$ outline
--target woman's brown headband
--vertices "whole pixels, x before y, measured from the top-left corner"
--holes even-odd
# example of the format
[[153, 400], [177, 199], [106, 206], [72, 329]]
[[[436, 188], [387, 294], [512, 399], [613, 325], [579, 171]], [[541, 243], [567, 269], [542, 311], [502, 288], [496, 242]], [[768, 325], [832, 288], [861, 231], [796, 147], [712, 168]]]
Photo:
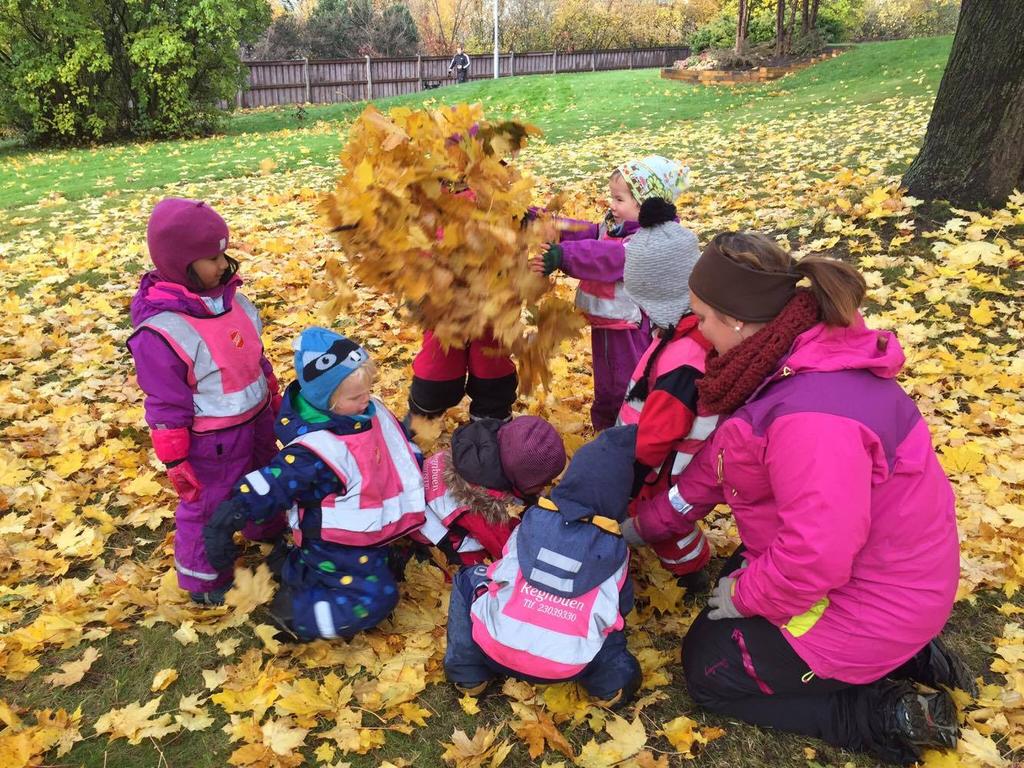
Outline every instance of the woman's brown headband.
[[706, 246], [691, 273], [689, 280], [689, 286], [693, 293], [705, 303], [728, 316], [747, 322], [766, 322], [777, 316], [796, 292], [796, 285], [803, 276], [794, 272], [768, 272], [740, 263], [725, 255], [713, 242]]

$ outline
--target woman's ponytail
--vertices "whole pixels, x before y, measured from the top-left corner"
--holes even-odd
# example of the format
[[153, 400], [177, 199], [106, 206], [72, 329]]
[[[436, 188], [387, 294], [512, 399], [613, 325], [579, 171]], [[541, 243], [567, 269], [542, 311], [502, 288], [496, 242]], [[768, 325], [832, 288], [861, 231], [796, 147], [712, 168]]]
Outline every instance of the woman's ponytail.
[[810, 256], [794, 262], [792, 267], [795, 272], [809, 279], [812, 291], [820, 306], [823, 320], [827, 325], [845, 327], [851, 325], [866, 294], [866, 283], [859, 271], [844, 262], [820, 257]]

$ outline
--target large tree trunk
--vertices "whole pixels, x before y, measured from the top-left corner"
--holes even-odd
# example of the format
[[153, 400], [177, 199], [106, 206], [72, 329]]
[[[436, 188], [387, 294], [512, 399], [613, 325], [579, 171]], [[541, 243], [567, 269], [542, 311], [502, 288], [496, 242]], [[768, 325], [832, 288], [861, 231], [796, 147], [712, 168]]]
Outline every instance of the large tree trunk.
[[810, 22], [810, 28], [812, 29], [816, 28], [817, 24], [817, 19], [819, 7], [819, 0], [812, 0], [812, 4]]
[[776, 9], [776, 30], [775, 53], [776, 57], [781, 57], [784, 49], [785, 27], [785, 0], [777, 0]]
[[739, 54], [743, 53], [745, 49], [749, 26], [749, 4], [748, 0], [738, 0], [738, 15], [735, 46], [735, 53]]
[[805, 36], [809, 33], [811, 27], [810, 24], [810, 17], [809, 0], [802, 0], [802, 9], [801, 13], [802, 27], [802, 35]]
[[1000, 206], [1015, 188], [1024, 188], [1024, 4], [1018, 0], [963, 0], [950, 58], [940, 84], [922, 149], [903, 177], [903, 183], [912, 195], [926, 199], [943, 199], [960, 206]]

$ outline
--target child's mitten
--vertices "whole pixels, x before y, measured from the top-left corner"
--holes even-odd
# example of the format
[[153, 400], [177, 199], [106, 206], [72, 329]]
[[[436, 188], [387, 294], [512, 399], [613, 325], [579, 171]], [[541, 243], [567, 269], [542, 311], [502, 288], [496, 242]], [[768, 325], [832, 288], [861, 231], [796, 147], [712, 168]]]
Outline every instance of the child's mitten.
[[238, 548], [233, 539], [234, 533], [243, 529], [248, 521], [243, 508], [240, 504], [230, 500], [220, 504], [204, 527], [203, 536], [208, 563], [218, 571], [222, 571], [232, 566], [238, 555]]
[[561, 267], [563, 258], [563, 249], [561, 245], [554, 243], [549, 245], [547, 249], [542, 256], [544, 269], [543, 273], [546, 277]]
[[167, 470], [168, 477], [180, 499], [187, 502], [194, 502], [199, 499], [202, 485], [196, 476], [190, 462], [184, 460], [179, 463], [170, 465]]
[[190, 445], [190, 432], [186, 427], [171, 429], [154, 429], [151, 434], [153, 446], [158, 459], [166, 465], [168, 476], [176, 493], [183, 501], [193, 502], [198, 500], [202, 485], [196, 476], [193, 469], [187, 459]]

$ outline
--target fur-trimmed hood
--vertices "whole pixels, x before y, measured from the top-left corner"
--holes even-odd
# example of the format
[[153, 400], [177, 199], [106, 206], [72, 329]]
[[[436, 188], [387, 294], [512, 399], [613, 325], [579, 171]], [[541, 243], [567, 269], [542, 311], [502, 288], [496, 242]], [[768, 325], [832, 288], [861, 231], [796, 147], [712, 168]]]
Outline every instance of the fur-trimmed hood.
[[513, 494], [500, 491], [490, 491], [486, 488], [468, 482], [456, 472], [450, 456], [446, 454], [443, 478], [447, 490], [458, 503], [466, 505], [483, 517], [488, 523], [495, 524], [503, 523], [511, 519], [520, 517], [522, 504]]

